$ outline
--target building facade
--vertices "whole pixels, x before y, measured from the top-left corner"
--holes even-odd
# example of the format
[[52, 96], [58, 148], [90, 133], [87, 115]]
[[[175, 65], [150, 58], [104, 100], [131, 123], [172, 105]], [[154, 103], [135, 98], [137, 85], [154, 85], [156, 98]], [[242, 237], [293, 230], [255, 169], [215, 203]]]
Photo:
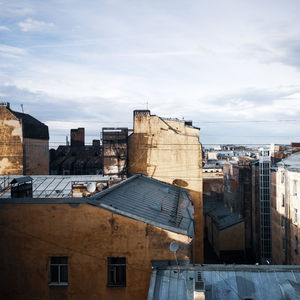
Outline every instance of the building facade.
[[182, 120], [161, 118], [155, 115], [151, 115], [149, 110], [136, 110], [134, 113], [134, 127], [133, 132], [129, 137], [129, 174], [144, 174], [148, 176], [162, 181], [168, 183], [188, 189], [194, 203], [195, 211], [195, 235], [194, 244], [195, 260], [198, 264], [203, 262], [203, 240], [204, 226], [202, 196], [202, 147], [199, 141], [199, 128], [193, 127], [191, 122]]
[[300, 264], [299, 245], [300, 232], [299, 223], [300, 201], [300, 152], [297, 152], [279, 162], [272, 170], [271, 175], [272, 214], [272, 258], [274, 264]]
[[193, 206], [187, 191], [143, 176], [134, 176], [125, 181], [88, 198], [40, 199], [2, 199], [0, 206], [0, 267], [0, 299], [137, 299], [147, 299], [153, 261], [165, 261], [175, 263], [174, 253], [170, 249], [170, 244], [175, 241], [178, 246], [176, 257], [178, 261], [192, 262], [192, 247], [194, 231]]
[[0, 135], [1, 139], [0, 146], [0, 175], [7, 175], [12, 174], [21, 175], [19, 174], [30, 175], [32, 174], [41, 175], [49, 174], [49, 136], [48, 127], [28, 114], [17, 112], [10, 109], [9, 103], [2, 103], [0, 106]]

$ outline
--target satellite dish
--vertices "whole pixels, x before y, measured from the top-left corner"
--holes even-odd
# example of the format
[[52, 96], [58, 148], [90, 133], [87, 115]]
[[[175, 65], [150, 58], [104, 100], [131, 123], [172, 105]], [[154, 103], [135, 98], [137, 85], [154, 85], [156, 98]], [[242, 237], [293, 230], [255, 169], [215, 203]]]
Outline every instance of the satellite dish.
[[177, 241], [172, 241], [170, 244], [170, 251], [174, 252], [176, 254], [177, 251], [179, 247], [179, 245]]
[[96, 184], [93, 182], [91, 182], [87, 184], [87, 188], [88, 192], [92, 193], [95, 192], [96, 188]]

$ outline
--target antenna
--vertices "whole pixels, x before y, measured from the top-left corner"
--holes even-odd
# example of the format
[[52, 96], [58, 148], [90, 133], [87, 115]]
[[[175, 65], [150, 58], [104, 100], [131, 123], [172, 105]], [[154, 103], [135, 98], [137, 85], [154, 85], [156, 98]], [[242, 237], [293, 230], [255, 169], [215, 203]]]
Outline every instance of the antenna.
[[148, 100], [146, 103], [146, 108], [148, 111]]
[[22, 112], [23, 113], [24, 113], [23, 104], [19, 105], [21, 106]]

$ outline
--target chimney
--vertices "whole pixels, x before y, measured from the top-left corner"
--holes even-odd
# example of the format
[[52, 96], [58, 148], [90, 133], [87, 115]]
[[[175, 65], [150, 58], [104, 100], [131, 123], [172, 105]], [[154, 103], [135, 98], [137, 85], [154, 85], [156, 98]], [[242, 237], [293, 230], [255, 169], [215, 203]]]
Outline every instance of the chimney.
[[100, 147], [100, 140], [94, 139], [92, 142], [93, 147]]
[[1, 101], [0, 106], [4, 106], [9, 109], [10, 109], [10, 103], [8, 102], [2, 102]]
[[85, 141], [85, 137], [84, 128], [79, 128], [77, 129], [71, 129], [71, 147], [83, 147], [85, 144], [84, 139]]
[[184, 120], [185, 126], [193, 126], [193, 124], [192, 120], [186, 120], [185, 122]]

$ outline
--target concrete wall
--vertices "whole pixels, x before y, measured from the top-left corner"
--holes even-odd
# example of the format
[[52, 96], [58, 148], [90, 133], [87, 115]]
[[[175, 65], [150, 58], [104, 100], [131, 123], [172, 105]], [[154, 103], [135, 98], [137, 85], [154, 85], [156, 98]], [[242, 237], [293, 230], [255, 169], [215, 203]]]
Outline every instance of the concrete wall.
[[13, 174], [23, 174], [23, 146], [22, 125], [18, 118], [15, 117], [6, 107], [1, 105], [0, 108], [0, 175]]
[[141, 173], [156, 179], [188, 189], [193, 200], [195, 212], [194, 216], [195, 222], [195, 237], [194, 241], [195, 259], [196, 263], [203, 263], [203, 237], [204, 229], [203, 214], [202, 191], [202, 148], [199, 142], [199, 129], [190, 126], [186, 126], [184, 121], [163, 119], [146, 112], [144, 113], [134, 113], [134, 132], [129, 138], [129, 174]]
[[[104, 209], [86, 204], [0, 204], [0, 282], [0, 299], [129, 299], [146, 299], [151, 275], [151, 260], [174, 260], [174, 255], [169, 249], [170, 242], [174, 240], [178, 241], [180, 246], [176, 256], [180, 260], [190, 259], [191, 241], [189, 237], [169, 231], [112, 213]], [[107, 287], [107, 258], [113, 256], [126, 257], [126, 271], [127, 283], [126, 287]], [[50, 256], [68, 256], [68, 286], [49, 286], [49, 260]]]
[[47, 140], [32, 139], [28, 138], [24, 138], [24, 175], [49, 175], [49, 141]]

